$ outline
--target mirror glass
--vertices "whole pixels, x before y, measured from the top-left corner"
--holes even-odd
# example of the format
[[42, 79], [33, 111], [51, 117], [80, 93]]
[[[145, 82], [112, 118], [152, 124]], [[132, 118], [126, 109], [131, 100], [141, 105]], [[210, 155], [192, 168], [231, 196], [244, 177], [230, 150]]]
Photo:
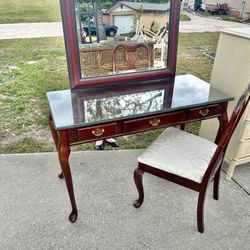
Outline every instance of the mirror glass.
[[114, 1], [74, 0], [75, 18], [80, 61], [81, 78], [105, 76], [163, 69], [167, 68], [168, 34], [170, 10], [170, 0], [148, 1]]

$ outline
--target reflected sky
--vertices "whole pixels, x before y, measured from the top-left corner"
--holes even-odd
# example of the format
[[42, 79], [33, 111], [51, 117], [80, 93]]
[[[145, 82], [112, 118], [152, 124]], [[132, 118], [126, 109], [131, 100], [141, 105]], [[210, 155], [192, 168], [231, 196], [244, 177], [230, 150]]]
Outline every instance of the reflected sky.
[[199, 103], [207, 102], [209, 98], [210, 88], [210, 84], [198, 78], [191, 75], [185, 75], [181, 76], [177, 76], [175, 79], [173, 95], [172, 104], [172, 108], [177, 107]]

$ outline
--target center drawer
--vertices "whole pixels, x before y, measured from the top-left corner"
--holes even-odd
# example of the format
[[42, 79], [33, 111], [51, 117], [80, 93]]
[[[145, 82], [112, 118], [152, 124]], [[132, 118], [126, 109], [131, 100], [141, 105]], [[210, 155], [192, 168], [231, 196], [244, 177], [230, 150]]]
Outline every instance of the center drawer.
[[110, 124], [97, 126], [89, 128], [82, 128], [77, 130], [78, 138], [79, 141], [84, 140], [84, 141], [89, 140], [96, 140], [100, 139], [114, 136], [117, 132], [117, 127], [116, 123], [112, 123]]
[[178, 123], [178, 124], [185, 121], [186, 115], [185, 117], [185, 112], [180, 111], [180, 112], [173, 113], [146, 118], [137, 119], [129, 121], [125, 121], [124, 124], [124, 132], [127, 133], [138, 132], [151, 129], [154, 128], [159, 128], [173, 125]]

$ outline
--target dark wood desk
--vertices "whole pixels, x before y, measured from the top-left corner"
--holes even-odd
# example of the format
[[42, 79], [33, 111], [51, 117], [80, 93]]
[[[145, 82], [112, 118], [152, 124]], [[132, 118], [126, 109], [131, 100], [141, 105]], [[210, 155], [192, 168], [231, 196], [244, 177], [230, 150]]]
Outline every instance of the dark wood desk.
[[213, 88], [207, 83], [191, 75], [185, 75], [169, 79], [120, 85], [115, 87], [110, 87], [90, 89], [85, 89], [74, 91], [66, 90], [51, 92], [47, 93], [50, 109], [49, 123], [52, 135], [57, 149], [62, 171], [59, 177], [65, 179], [71, 203], [72, 209], [69, 219], [72, 223], [77, 220], [77, 208], [74, 193], [69, 161], [70, 147], [74, 145], [112, 137], [121, 136], [174, 125], [180, 125], [184, 128], [185, 123], [217, 117], [220, 124], [216, 140], [217, 141], [228, 122], [227, 111], [227, 102], [233, 99], [225, 94]]

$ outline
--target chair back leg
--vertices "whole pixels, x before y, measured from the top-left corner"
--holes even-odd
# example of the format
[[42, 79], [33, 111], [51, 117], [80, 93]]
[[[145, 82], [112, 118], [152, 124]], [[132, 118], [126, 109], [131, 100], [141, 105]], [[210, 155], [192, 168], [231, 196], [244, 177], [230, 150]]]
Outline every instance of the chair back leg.
[[220, 199], [219, 198], [219, 187], [220, 177], [221, 169], [223, 161], [222, 161], [220, 165], [220, 166], [215, 174], [214, 178], [213, 189], [213, 198], [216, 200]]

